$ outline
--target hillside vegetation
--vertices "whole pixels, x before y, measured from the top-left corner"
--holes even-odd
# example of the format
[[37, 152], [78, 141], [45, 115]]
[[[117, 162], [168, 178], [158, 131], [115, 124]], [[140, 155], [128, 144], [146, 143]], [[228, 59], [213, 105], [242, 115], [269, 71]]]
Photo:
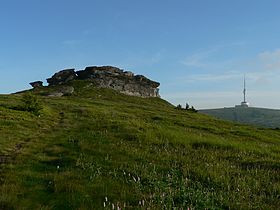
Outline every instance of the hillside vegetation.
[[240, 107], [238, 108], [233, 107], [229, 108], [211, 109], [200, 110], [201, 113], [204, 113], [209, 115], [214, 116], [220, 119], [228, 120], [237, 122], [242, 123], [255, 125], [260, 127], [279, 128], [280, 128], [280, 110], [252, 107], [244, 108]]
[[22, 109], [23, 97], [24, 93], [0, 96], [0, 209], [45, 209], [118, 209], [206, 209], [277, 209], [280, 205], [280, 131], [271, 129], [262, 129], [218, 120], [199, 113], [176, 109], [166, 101], [158, 98], [141, 98], [123, 95], [109, 89], [96, 89], [85, 81], [76, 81], [71, 84], [75, 89], [74, 95], [61, 97], [46, 97], [45, 94], [55, 88], [42, 87], [33, 91], [42, 105], [39, 115], [29, 110]]

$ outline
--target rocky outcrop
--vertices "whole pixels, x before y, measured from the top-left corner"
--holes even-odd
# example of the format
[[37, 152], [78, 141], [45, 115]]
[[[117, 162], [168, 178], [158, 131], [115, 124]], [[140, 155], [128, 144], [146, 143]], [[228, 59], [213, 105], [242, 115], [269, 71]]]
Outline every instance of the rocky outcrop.
[[102, 66], [100, 67], [94, 66], [92, 67], [88, 67], [84, 70], [81, 71], [77, 71], [77, 79], [84, 79], [93, 81], [97, 86], [107, 88], [111, 88], [128, 95], [131, 95], [145, 97], [159, 97], [159, 93], [158, 86], [161, 84], [153, 81], [141, 75], [134, 76], [133, 72], [124, 71], [118, 68], [110, 66]]
[[125, 94], [130, 95], [144, 97], [159, 97], [159, 91], [158, 86], [159, 88], [160, 83], [151, 80], [142, 75], [138, 75], [134, 76], [132, 72], [128, 71], [124, 71], [116, 67], [110, 66], [92, 66], [90, 67], [86, 67], [85, 70], [82, 70], [75, 72], [74, 69], [69, 69], [63, 70], [55, 74], [47, 80], [50, 86], [62, 84], [65, 84], [70, 81], [75, 79], [82, 80], [88, 80], [92, 82], [95, 86], [105, 88], [110, 88], [118, 91]]
[[47, 81], [51, 87], [52, 86], [57, 85], [64, 84], [72, 80], [76, 79], [77, 76], [75, 72], [75, 69], [66, 69], [61, 71], [60, 71], [54, 74], [52, 77], [47, 79]]
[[41, 87], [43, 86], [43, 82], [41, 81], [36, 81], [28, 83], [34, 88]]

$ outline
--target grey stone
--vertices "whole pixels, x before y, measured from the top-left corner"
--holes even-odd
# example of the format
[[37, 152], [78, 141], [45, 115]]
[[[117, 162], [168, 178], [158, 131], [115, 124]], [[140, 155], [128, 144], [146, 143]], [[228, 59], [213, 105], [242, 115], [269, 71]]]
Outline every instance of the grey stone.
[[68, 96], [72, 94], [73, 94], [74, 90], [74, 87], [70, 86], [63, 86], [59, 88], [55, 91], [48, 94], [47, 96], [54, 97]]
[[57, 85], [64, 84], [72, 80], [76, 79], [77, 76], [75, 72], [75, 69], [66, 69], [61, 71], [60, 71], [54, 74], [52, 77], [47, 79], [47, 81], [51, 87], [52, 86]]
[[41, 81], [36, 81], [28, 83], [34, 88], [41, 87], [43, 86], [43, 82]]
[[91, 66], [84, 69], [86, 70], [82, 70], [75, 72], [74, 69], [69, 69], [63, 70], [55, 74], [47, 80], [50, 86], [55, 85], [67, 84], [67, 82], [77, 79], [80, 80], [88, 80], [92, 82], [95, 86], [105, 88], [110, 88], [118, 91], [125, 94], [143, 97], [160, 97], [158, 88], [160, 83], [151, 80], [142, 75], [138, 75], [134, 76], [132, 72], [128, 71], [124, 71], [116, 67], [110, 66]]

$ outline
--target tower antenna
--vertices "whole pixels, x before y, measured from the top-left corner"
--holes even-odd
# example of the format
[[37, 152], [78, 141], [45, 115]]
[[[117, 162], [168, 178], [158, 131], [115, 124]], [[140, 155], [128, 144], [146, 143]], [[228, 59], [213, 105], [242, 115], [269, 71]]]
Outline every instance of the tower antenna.
[[243, 102], [242, 100], [241, 105], [237, 105], [234, 107], [243, 107], [244, 108], [249, 107], [249, 103], [247, 102], [246, 101], [246, 78], [244, 73], [243, 88]]
[[244, 101], [242, 102], [246, 102], [246, 86], [245, 73], [244, 75], [244, 90], [243, 88]]

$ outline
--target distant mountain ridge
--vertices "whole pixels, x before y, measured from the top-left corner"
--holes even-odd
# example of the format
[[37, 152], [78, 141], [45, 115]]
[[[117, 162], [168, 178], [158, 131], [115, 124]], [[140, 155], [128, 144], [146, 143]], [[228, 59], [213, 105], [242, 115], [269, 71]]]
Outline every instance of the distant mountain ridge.
[[280, 110], [263, 108], [251, 107], [243, 108], [245, 107], [229, 107], [229, 108], [207, 109], [199, 110], [200, 113], [202, 113], [210, 115], [216, 117], [220, 119], [228, 120], [236, 122], [255, 125], [263, 127], [274, 128], [279, 128], [280, 126]]

